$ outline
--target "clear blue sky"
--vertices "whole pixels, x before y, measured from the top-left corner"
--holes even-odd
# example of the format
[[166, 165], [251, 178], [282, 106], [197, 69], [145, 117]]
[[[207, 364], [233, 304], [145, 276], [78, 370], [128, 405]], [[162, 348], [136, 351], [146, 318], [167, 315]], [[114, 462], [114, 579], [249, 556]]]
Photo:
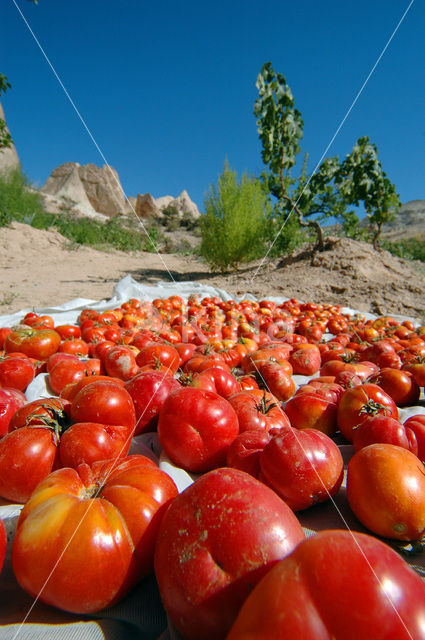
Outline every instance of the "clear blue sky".
[[[263, 168], [253, 109], [256, 76], [267, 60], [286, 77], [305, 122], [303, 152], [309, 152], [311, 170], [316, 165], [407, 7], [410, 0], [266, 0], [261, 3], [250, 0], [180, 0], [39, 0], [38, 7], [24, 0], [16, 0], [110, 165], [117, 170], [127, 196], [149, 192], [155, 197], [178, 194], [185, 188], [202, 211], [204, 193], [222, 170], [226, 155], [232, 168], [258, 175]], [[367, 134], [377, 146], [383, 169], [396, 185], [403, 202], [425, 198], [425, 2], [415, 1], [328, 153], [344, 157], [359, 137]], [[8, 76], [13, 88], [1, 98], [25, 173], [32, 181], [41, 186], [55, 167], [67, 161], [103, 165], [102, 159], [11, 0], [0, 0], [0, 72]]]

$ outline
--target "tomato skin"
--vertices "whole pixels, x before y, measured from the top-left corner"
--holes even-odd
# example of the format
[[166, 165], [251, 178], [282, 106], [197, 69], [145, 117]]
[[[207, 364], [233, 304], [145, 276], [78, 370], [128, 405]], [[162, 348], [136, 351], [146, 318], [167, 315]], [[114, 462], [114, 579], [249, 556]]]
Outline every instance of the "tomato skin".
[[125, 384], [125, 388], [130, 395], [134, 404], [136, 415], [136, 427], [133, 435], [135, 435], [156, 430], [160, 410], [166, 399], [172, 392], [180, 388], [180, 383], [174, 378], [168, 375], [153, 371], [144, 371], [130, 380]]
[[418, 415], [412, 416], [404, 422], [404, 426], [406, 430], [410, 430], [414, 432], [416, 438], [418, 450], [416, 454], [421, 461], [425, 463], [425, 415], [420, 414]]
[[398, 420], [398, 410], [392, 398], [387, 394], [377, 385], [370, 383], [366, 383], [345, 391], [340, 400], [337, 413], [337, 422], [343, 436], [350, 442], [352, 442], [353, 436], [353, 429], [358, 425], [369, 415], [373, 415], [382, 414]]
[[419, 399], [420, 393], [420, 388], [411, 372], [398, 369], [390, 368], [382, 368], [379, 372], [368, 379], [368, 382], [379, 385], [394, 401], [398, 407], [402, 407], [416, 404]]
[[46, 359], [58, 350], [61, 339], [60, 335], [53, 329], [34, 329], [30, 327], [24, 327], [22, 326], [10, 333], [5, 340], [4, 348], [7, 353], [17, 352], [21, 352], [32, 358], [42, 360]]
[[289, 419], [291, 426], [299, 430], [310, 429], [316, 429], [330, 436], [334, 435], [337, 429], [337, 425], [336, 421], [337, 415], [337, 405], [319, 394], [306, 392], [302, 393], [298, 393], [290, 399], [285, 405], [285, 412]]
[[246, 600], [226, 640], [273, 640], [280, 638], [327, 640], [385, 640], [390, 638], [400, 640], [425, 640], [423, 622], [425, 615], [425, 586], [423, 581], [396, 552], [387, 545], [369, 535], [339, 530], [321, 532], [300, 543], [294, 551], [271, 569]]
[[[68, 468], [61, 469], [49, 475], [37, 488], [21, 512], [12, 548], [12, 565], [18, 583], [33, 596], [39, 595], [43, 602], [74, 613], [93, 613], [118, 601], [138, 580], [152, 569], [154, 547], [161, 516], [169, 501], [178, 494], [172, 479], [144, 456], [130, 456], [114, 467], [114, 461], [97, 463], [91, 468], [81, 464], [79, 472]], [[73, 578], [78, 574], [78, 581]]]
[[136, 357], [129, 347], [125, 346], [114, 346], [107, 350], [103, 360], [106, 372], [111, 376], [119, 378], [125, 381], [127, 381], [137, 375], [139, 367], [136, 363]]
[[103, 460], [121, 458], [126, 456], [129, 450], [131, 442], [127, 427], [118, 425], [105, 425], [97, 423], [84, 422], [74, 424], [70, 427], [62, 434], [59, 447], [59, 454], [62, 466], [67, 467], [77, 468], [79, 464], [85, 463], [90, 465], [99, 460]]
[[286, 556], [305, 536], [295, 516], [280, 498], [266, 486], [240, 470], [220, 468], [202, 476], [175, 499], [167, 510], [160, 527], [155, 554], [155, 571], [163, 603], [172, 621], [186, 640], [215, 640], [225, 637], [242, 603], [252, 587], [277, 560]]
[[[258, 390], [240, 392], [230, 397], [229, 401], [236, 412], [238, 419], [240, 432], [255, 430], [260, 430], [269, 431], [274, 428], [282, 428], [290, 425], [288, 417], [280, 405], [272, 395]], [[253, 394], [257, 391], [257, 395]]]
[[75, 396], [72, 401], [71, 408], [71, 417], [74, 422], [96, 422], [111, 425], [125, 425], [128, 429], [129, 433], [133, 433], [136, 422], [136, 417], [134, 405], [131, 397], [125, 388], [119, 386], [116, 382], [112, 381], [111, 382], [102, 380], [88, 384], [81, 389]]
[[277, 363], [270, 362], [261, 366], [259, 373], [262, 378], [263, 378], [267, 386], [267, 389], [280, 401], [285, 402], [294, 395], [296, 387], [293, 378]]
[[0, 359], [0, 386], [14, 388], [20, 391], [24, 391], [35, 376], [35, 371], [34, 366], [30, 358], [22, 356], [23, 357], [6, 357]]
[[196, 375], [195, 375], [191, 383], [192, 387], [211, 391], [227, 399], [234, 394], [240, 392], [240, 387], [235, 377], [227, 371], [219, 367], [211, 367]]
[[27, 403], [27, 400], [24, 394], [18, 390], [7, 388], [0, 388], [0, 438], [8, 432], [10, 422], [16, 411]]
[[271, 438], [271, 434], [265, 430], [258, 430], [246, 431], [239, 434], [231, 444], [227, 452], [227, 466], [238, 469], [247, 473], [258, 479], [260, 472], [260, 455], [264, 448]]
[[395, 419], [381, 415], [369, 416], [354, 430], [353, 443], [355, 452], [371, 444], [378, 443], [387, 443], [399, 446], [409, 450], [417, 456], [418, 450], [418, 445], [415, 433]]
[[136, 357], [136, 362], [139, 367], [150, 365], [153, 369], [157, 361], [158, 361], [169, 370], [170, 374], [173, 375], [177, 370], [180, 364], [180, 357], [178, 351], [173, 346], [159, 343], [151, 343], [142, 348]]
[[160, 410], [157, 430], [161, 445], [171, 460], [184, 469], [196, 473], [208, 471], [226, 463], [227, 448], [238, 434], [239, 430], [238, 419], [234, 410], [228, 401], [215, 393], [189, 387], [183, 387], [170, 394], [165, 401]]
[[8, 500], [20, 503], [25, 503], [38, 484], [50, 473], [54, 466], [57, 454], [57, 448], [55, 442], [54, 433], [50, 430], [34, 426], [18, 429], [4, 436], [0, 441], [0, 495]]
[[87, 369], [85, 363], [76, 358], [75, 360], [67, 359], [58, 361], [54, 366], [50, 368], [48, 380], [50, 387], [54, 393], [59, 395], [66, 385], [69, 384], [74, 383], [85, 377]]
[[294, 374], [307, 375], [312, 375], [320, 370], [321, 362], [321, 356], [319, 348], [317, 346], [310, 343], [300, 344], [299, 343], [289, 357], [289, 361], [293, 368]]
[[337, 493], [342, 483], [344, 468], [342, 456], [336, 444], [325, 434], [314, 429], [307, 429], [300, 431], [289, 428], [282, 430], [271, 438], [270, 442], [265, 446], [259, 457], [261, 472], [260, 479], [264, 480], [294, 511], [299, 511], [326, 500]]
[[418, 540], [425, 530], [425, 476], [422, 465], [417, 456], [405, 449], [395, 445], [378, 443], [367, 446], [356, 453], [349, 462], [347, 472], [347, 497], [352, 510], [361, 523], [371, 531], [383, 537], [401, 540]]

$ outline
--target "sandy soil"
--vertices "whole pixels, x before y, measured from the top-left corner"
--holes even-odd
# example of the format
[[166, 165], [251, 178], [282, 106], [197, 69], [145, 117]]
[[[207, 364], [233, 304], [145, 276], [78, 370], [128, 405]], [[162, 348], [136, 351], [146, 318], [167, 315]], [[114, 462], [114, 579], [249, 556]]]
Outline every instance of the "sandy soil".
[[370, 245], [346, 239], [330, 239], [326, 251], [312, 256], [301, 251], [284, 259], [249, 265], [235, 273], [225, 274], [212, 273], [205, 263], [197, 259], [174, 254], [157, 255], [148, 253], [130, 254], [116, 251], [102, 252], [86, 247], [75, 248], [57, 232], [40, 230], [14, 222], [9, 228], [0, 228], [0, 314], [12, 313], [28, 306], [46, 306], [60, 304], [78, 296], [97, 300], [110, 297], [115, 283], [127, 274], [143, 284], [155, 284], [158, 280], [197, 281], [223, 288], [232, 294], [252, 293], [262, 299], [272, 295], [297, 298], [304, 301], [324, 302], [351, 306], [356, 309], [381, 314], [406, 314], [425, 322], [425, 298], [424, 293], [425, 277], [405, 262], [384, 251], [375, 252]]

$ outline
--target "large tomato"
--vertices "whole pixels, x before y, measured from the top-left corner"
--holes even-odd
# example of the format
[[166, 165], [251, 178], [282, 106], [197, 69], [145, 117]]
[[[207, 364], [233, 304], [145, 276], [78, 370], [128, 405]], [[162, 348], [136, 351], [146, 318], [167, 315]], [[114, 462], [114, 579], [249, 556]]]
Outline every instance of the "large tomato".
[[256, 396], [252, 392], [244, 391], [231, 396], [229, 400], [238, 417], [240, 432], [255, 430], [262, 430], [269, 431], [274, 428], [280, 428], [289, 426], [289, 421], [288, 417], [277, 400], [269, 392], [258, 392]]
[[285, 411], [293, 427], [301, 430], [306, 429], [315, 429], [321, 431], [329, 436], [334, 435], [337, 429], [337, 425], [336, 421], [337, 415], [337, 404], [316, 393], [303, 392], [297, 394], [288, 400], [285, 406]]
[[91, 469], [86, 465], [81, 465], [78, 471], [67, 468], [57, 470], [41, 482], [21, 512], [12, 548], [12, 565], [17, 580], [21, 586], [33, 596], [46, 603], [71, 612], [88, 614], [97, 611], [118, 601], [142, 577], [152, 571], [154, 546], [161, 517], [168, 502], [177, 495], [177, 490], [171, 478], [144, 456], [131, 456], [117, 464], [113, 461], [95, 463]]
[[0, 391], [0, 438], [8, 432], [10, 421], [18, 409], [24, 406], [27, 402], [25, 395], [17, 389], [1, 388]]
[[379, 414], [398, 419], [398, 410], [392, 398], [386, 393], [378, 385], [370, 383], [365, 384], [352, 388], [347, 389], [342, 396], [338, 405], [337, 418], [338, 425], [342, 434], [348, 441], [352, 442], [353, 436], [353, 429], [360, 424], [369, 415], [377, 415]]
[[122, 425], [128, 428], [129, 433], [133, 433], [136, 422], [136, 416], [133, 401], [130, 395], [126, 389], [117, 385], [115, 381], [100, 380], [84, 386], [75, 396], [72, 401], [71, 410], [71, 417], [74, 422], [98, 422], [103, 424], [116, 425]]
[[8, 356], [0, 358], [0, 386], [17, 389], [20, 391], [25, 391], [30, 382], [34, 379], [35, 371], [34, 366], [30, 358], [23, 355], [20, 357]]
[[270, 570], [246, 600], [226, 640], [274, 640], [278, 638], [320, 640], [425, 640], [425, 583], [390, 547], [368, 535], [339, 530], [322, 532], [300, 543], [294, 551]]
[[343, 479], [344, 468], [342, 456], [337, 446], [327, 435], [314, 429], [307, 429], [300, 431], [290, 428], [282, 430], [272, 437], [259, 456], [259, 460], [261, 471], [260, 479], [264, 480], [294, 511], [303, 510], [313, 505], [327, 500], [338, 492]]
[[217, 640], [225, 637], [240, 607], [252, 588], [277, 560], [288, 554], [305, 537], [300, 524], [287, 505], [270, 489], [244, 472], [234, 469], [219, 468], [201, 477], [174, 500], [167, 511], [161, 524], [155, 552], [155, 570], [163, 604], [172, 621], [186, 640]]
[[156, 430], [160, 409], [170, 393], [181, 387], [179, 381], [169, 375], [153, 371], [144, 371], [126, 383], [125, 388], [130, 395], [133, 401], [136, 413], [136, 426], [134, 436], [142, 433]]
[[61, 339], [60, 335], [53, 329], [35, 329], [25, 326], [22, 326], [12, 331], [7, 337], [4, 344], [4, 348], [7, 353], [18, 352], [23, 353], [32, 358], [42, 360], [46, 359], [58, 350]]
[[408, 430], [413, 431], [416, 437], [417, 445], [418, 449], [417, 454], [418, 458], [423, 462], [425, 462], [425, 415], [420, 414], [409, 417], [404, 423], [404, 427]]
[[227, 466], [245, 471], [254, 477], [258, 478], [260, 471], [260, 455], [266, 445], [270, 440], [272, 436], [270, 432], [260, 429], [244, 431], [237, 436], [230, 446], [227, 452]]
[[220, 367], [213, 367], [206, 369], [198, 374], [194, 374], [191, 384], [192, 387], [211, 391], [227, 399], [234, 394], [240, 392], [240, 386], [236, 379], [231, 373]]
[[415, 455], [406, 449], [390, 444], [380, 443], [370, 445], [357, 452], [350, 460], [347, 471], [347, 496], [351, 509], [363, 525], [373, 532], [383, 537], [404, 540], [418, 540], [425, 532], [425, 475], [423, 465]]
[[179, 466], [191, 472], [204, 472], [225, 464], [228, 447], [238, 434], [239, 430], [237, 415], [229, 402], [217, 394], [199, 389], [188, 387], [183, 387], [170, 394], [165, 401], [160, 410], [157, 430], [161, 445], [170, 459]]

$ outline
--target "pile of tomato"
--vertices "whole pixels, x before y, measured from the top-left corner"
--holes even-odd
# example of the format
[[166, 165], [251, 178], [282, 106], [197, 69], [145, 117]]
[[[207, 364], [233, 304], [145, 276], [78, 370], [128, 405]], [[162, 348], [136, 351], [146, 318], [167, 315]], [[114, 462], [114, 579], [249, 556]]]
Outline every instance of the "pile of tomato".
[[[395, 541], [417, 545], [425, 534], [425, 404], [425, 327], [388, 316], [371, 319], [343, 313], [339, 306], [288, 301], [237, 301], [175, 295], [150, 302], [132, 299], [109, 311], [82, 310], [77, 324], [55, 325], [51, 316], [27, 313], [19, 326], [0, 329], [0, 498], [23, 505], [12, 544], [12, 566], [18, 584], [35, 598], [69, 612], [91, 614], [120, 601], [137, 582], [154, 570], [162, 601], [171, 622], [184, 639], [338, 638], [425, 638], [425, 583], [387, 543]], [[361, 534], [342, 528], [306, 538], [298, 516], [344, 491]], [[192, 476], [193, 482], [179, 494], [174, 480], [150, 457], [130, 453], [131, 444], [155, 431], [165, 458]], [[28, 401], [27, 395], [38, 375], [45, 377], [49, 396]], [[0, 567], [5, 553], [6, 539], [0, 519]], [[350, 460], [345, 466], [341, 451], [349, 450]]]

